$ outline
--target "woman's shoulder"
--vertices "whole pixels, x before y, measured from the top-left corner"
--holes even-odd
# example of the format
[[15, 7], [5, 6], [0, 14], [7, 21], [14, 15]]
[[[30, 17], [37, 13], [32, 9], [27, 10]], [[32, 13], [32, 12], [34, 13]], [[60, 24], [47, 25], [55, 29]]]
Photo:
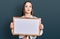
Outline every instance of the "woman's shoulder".
[[37, 18], [41, 19], [41, 18], [34, 16], [33, 17], [33, 18]]
[[23, 18], [25, 16], [14, 16], [16, 17], [12, 17], [15, 18]]
[[33, 18], [37, 18], [39, 17], [33, 16]]
[[20, 16], [20, 18], [24, 18], [24, 16]]

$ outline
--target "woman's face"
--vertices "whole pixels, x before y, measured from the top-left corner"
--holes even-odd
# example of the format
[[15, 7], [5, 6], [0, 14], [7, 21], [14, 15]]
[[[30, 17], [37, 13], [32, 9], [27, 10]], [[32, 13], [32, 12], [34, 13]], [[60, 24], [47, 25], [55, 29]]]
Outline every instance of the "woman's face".
[[31, 14], [32, 8], [32, 4], [29, 2], [28, 1], [25, 5], [24, 11], [26, 12], [24, 13]]

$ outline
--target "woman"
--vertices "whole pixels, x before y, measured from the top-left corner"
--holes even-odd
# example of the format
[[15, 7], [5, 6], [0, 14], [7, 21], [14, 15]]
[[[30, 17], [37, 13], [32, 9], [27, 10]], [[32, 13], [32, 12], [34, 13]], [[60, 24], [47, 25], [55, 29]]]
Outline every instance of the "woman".
[[[33, 7], [31, 1], [26, 1], [23, 6], [22, 12], [22, 16], [20, 17], [25, 18], [27, 17], [28, 18], [38, 18], [34, 16], [33, 15]], [[42, 23], [41, 22], [40, 29], [40, 35], [42, 35], [44, 27]], [[29, 39], [28, 36], [21, 36], [19, 34], [19, 39], [22, 39], [20, 38], [25, 39]], [[11, 22], [10, 27], [12, 31], [13, 34], [13, 30], [14, 26], [13, 22]], [[31, 39], [36, 39], [37, 36], [29, 36]], [[41, 18], [40, 17], [40, 19], [41, 19]]]

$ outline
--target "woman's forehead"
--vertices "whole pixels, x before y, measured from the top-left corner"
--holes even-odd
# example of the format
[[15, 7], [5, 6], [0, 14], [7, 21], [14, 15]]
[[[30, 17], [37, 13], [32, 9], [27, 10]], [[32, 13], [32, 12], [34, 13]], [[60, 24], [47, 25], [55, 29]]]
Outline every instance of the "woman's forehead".
[[26, 5], [33, 5], [29, 2], [26, 2], [25, 6]]

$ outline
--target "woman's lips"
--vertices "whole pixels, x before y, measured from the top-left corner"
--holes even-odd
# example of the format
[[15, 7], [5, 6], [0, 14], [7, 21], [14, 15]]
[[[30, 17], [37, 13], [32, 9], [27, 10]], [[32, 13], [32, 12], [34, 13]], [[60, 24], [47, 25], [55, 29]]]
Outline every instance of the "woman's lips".
[[30, 11], [29, 9], [28, 11]]

